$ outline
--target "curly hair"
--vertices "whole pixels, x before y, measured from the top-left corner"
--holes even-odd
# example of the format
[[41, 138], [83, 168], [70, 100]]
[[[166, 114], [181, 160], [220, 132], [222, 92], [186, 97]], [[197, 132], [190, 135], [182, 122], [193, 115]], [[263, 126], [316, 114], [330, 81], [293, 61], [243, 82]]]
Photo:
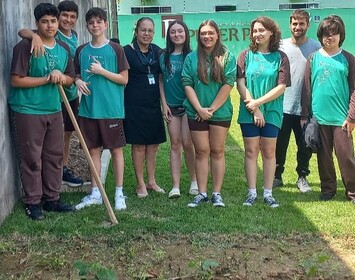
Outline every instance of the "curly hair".
[[272, 19], [268, 17], [262, 16], [255, 19], [251, 22], [250, 33], [250, 43], [249, 47], [251, 51], [256, 52], [258, 49], [258, 45], [255, 40], [253, 36], [253, 31], [255, 23], [259, 23], [263, 25], [265, 29], [273, 33], [270, 37], [269, 48], [269, 52], [274, 52], [278, 50], [280, 45], [281, 35], [281, 31], [277, 23]]

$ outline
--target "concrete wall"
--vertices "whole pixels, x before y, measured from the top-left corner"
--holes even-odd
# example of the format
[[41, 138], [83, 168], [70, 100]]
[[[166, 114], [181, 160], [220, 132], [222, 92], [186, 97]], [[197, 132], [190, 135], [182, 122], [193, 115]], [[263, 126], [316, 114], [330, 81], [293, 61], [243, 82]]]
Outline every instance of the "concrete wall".
[[[21, 186], [15, 154], [15, 150], [12, 139], [10, 130], [9, 113], [7, 102], [7, 96], [9, 92], [9, 72], [12, 55], [12, 50], [14, 46], [20, 39], [17, 35], [18, 30], [25, 27], [35, 28], [35, 23], [33, 15], [33, 11], [36, 5], [46, 0], [0, 0], [0, 25], [4, 27], [0, 35], [0, 129], [0, 224], [11, 211], [21, 195]], [[90, 38], [85, 26], [85, 14], [88, 9], [93, 6], [101, 7], [108, 10], [108, 0], [89, 0], [83, 1], [75, 0], [79, 7], [79, 18], [78, 25], [76, 29], [79, 35], [79, 43], [88, 42]], [[46, 1], [57, 5], [60, 1], [56, 1]]]

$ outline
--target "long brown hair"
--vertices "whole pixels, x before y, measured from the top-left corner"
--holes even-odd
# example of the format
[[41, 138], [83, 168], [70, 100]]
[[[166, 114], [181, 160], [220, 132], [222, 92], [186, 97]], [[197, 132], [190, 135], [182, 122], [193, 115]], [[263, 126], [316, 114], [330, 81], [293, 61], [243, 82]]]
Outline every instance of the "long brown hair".
[[217, 24], [212, 20], [204, 20], [200, 25], [198, 30], [197, 41], [198, 65], [198, 74], [199, 80], [203, 82], [204, 84], [208, 84], [207, 61], [207, 54], [203, 47], [201, 42], [200, 37], [201, 28], [205, 26], [210, 26], [214, 28], [218, 34], [218, 38], [215, 46], [211, 53], [211, 63], [210, 67], [211, 71], [210, 75], [212, 80], [218, 83], [224, 83], [226, 79], [225, 80], [224, 73], [224, 63], [225, 57], [227, 50], [221, 42], [221, 36], [220, 31]]

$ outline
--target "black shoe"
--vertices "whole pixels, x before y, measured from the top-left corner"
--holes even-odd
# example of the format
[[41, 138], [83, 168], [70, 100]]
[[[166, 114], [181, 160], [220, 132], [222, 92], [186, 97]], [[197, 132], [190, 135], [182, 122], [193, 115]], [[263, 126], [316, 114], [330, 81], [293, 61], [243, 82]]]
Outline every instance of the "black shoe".
[[48, 212], [71, 212], [75, 210], [75, 207], [71, 205], [67, 204], [64, 203], [59, 200], [55, 201], [46, 201], [43, 205], [43, 209]]
[[332, 193], [324, 194], [322, 192], [319, 198], [319, 200], [324, 201], [328, 201], [334, 198], [335, 194], [336, 193]]
[[65, 184], [71, 187], [76, 187], [81, 186], [84, 182], [82, 178], [80, 177], [76, 177], [73, 173], [68, 167], [64, 166], [63, 169], [62, 180], [62, 184]]
[[282, 179], [276, 178], [274, 178], [273, 183], [273, 188], [282, 187], [284, 185]]
[[25, 212], [27, 216], [33, 220], [44, 220], [45, 218], [45, 217], [39, 205], [39, 204], [34, 205], [30, 205], [26, 204], [25, 207]]

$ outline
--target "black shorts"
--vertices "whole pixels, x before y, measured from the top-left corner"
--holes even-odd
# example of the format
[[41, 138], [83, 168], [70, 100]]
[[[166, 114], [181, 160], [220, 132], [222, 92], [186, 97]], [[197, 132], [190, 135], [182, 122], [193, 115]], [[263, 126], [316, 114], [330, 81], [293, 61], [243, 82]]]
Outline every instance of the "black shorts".
[[186, 114], [186, 110], [185, 107], [181, 106], [169, 106], [172, 116], [176, 117], [180, 117]]
[[192, 119], [188, 119], [188, 120], [189, 129], [192, 131], [208, 131], [209, 129], [209, 125], [213, 125], [229, 128], [231, 124], [231, 121], [199, 121]]
[[80, 128], [88, 149], [92, 149], [102, 147], [105, 149], [110, 149], [119, 148], [125, 146], [126, 142], [123, 126], [123, 119], [92, 119], [83, 117], [79, 117], [78, 121], [80, 126]]

